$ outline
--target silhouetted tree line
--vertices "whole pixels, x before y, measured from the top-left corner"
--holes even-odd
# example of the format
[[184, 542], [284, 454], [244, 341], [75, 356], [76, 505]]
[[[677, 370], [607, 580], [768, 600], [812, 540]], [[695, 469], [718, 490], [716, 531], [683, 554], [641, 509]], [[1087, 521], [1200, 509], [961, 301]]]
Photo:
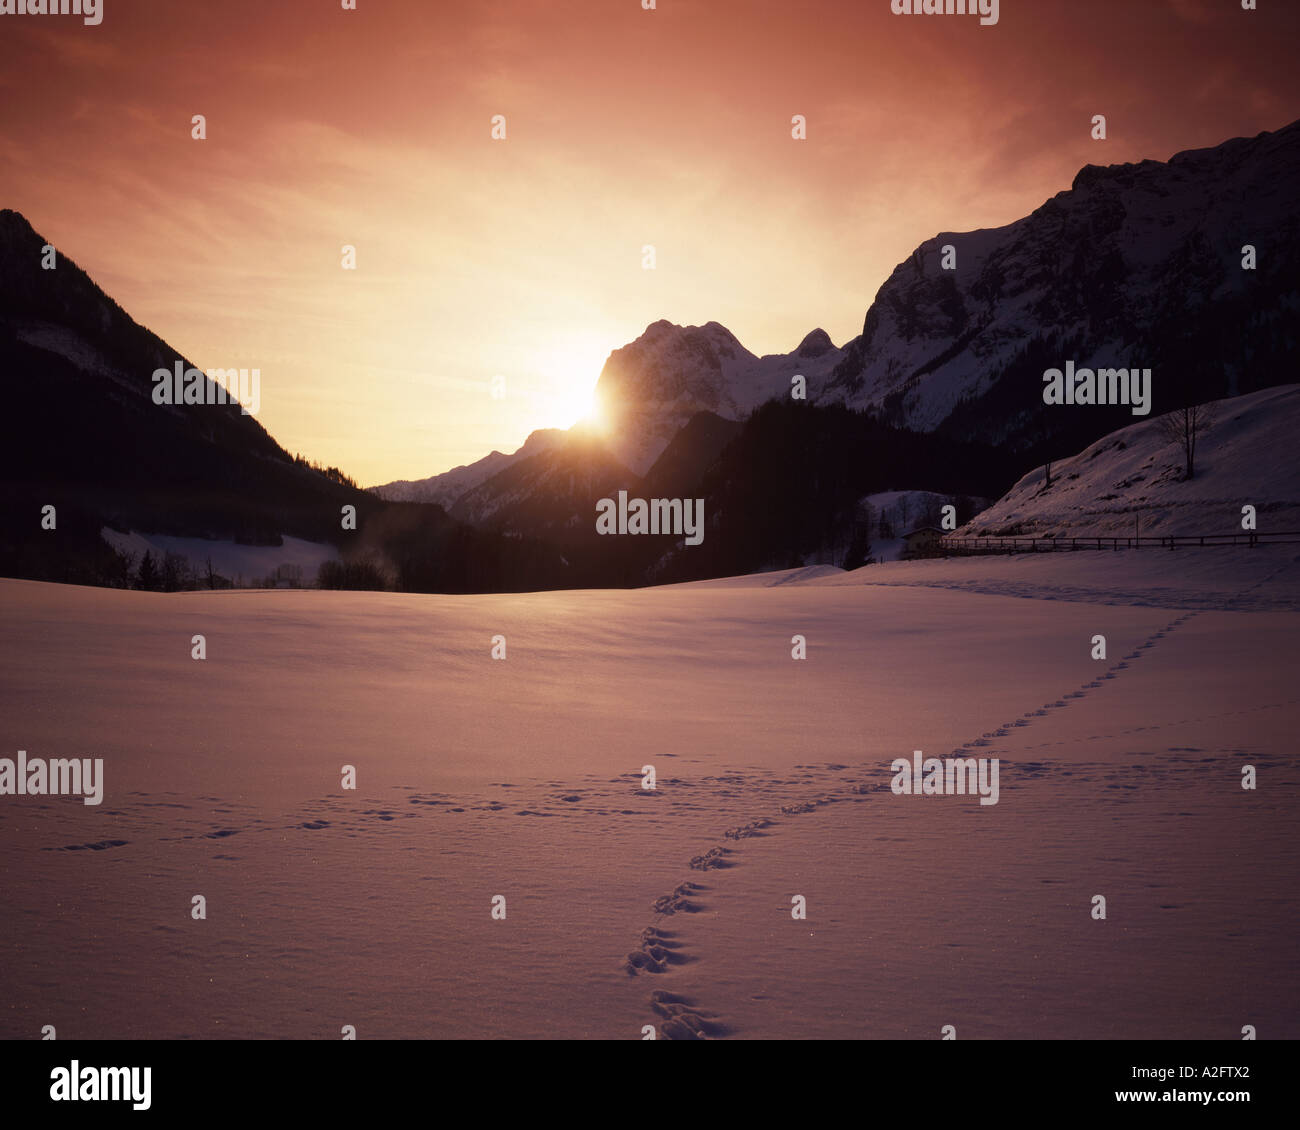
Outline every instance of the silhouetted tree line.
[[323, 563], [318, 569], [317, 584], [321, 589], [344, 590], [382, 590], [390, 588], [383, 573], [377, 564], [371, 561], [360, 561], [344, 562], [331, 560]]
[[[989, 445], [962, 442], [929, 433], [916, 433], [888, 425], [873, 415], [839, 406], [817, 407], [796, 402], [774, 401], [758, 407], [692, 493], [705, 499], [709, 524], [703, 545], [678, 550], [656, 579], [676, 581], [721, 576], [795, 564], [846, 535], [859, 520], [858, 501], [867, 495], [893, 489], [918, 489], [962, 498], [968, 510], [974, 510], [968, 496], [999, 497], [1024, 472], [1023, 457]], [[864, 529], [849, 545], [844, 561], [864, 563], [868, 555], [870, 532]]]
[[320, 474], [331, 481], [355, 489], [359, 489], [355, 480], [334, 466], [324, 467], [316, 461], [309, 461], [300, 454], [294, 454], [293, 461], [296, 466], [307, 468]]
[[[672, 468], [673, 489], [705, 500], [705, 538], [700, 546], [677, 547], [673, 536], [600, 537], [595, 534], [595, 511], [576, 499], [580, 521], [557, 535], [518, 536], [475, 528], [455, 520], [434, 504], [384, 503], [291, 460], [281, 464], [292, 475], [309, 475], [317, 486], [302, 501], [316, 512], [312, 525], [344, 558], [321, 568], [315, 583], [327, 588], [463, 593], [590, 587], [624, 587], [718, 576], [797, 564], [812, 552], [851, 566], [869, 558], [871, 529], [858, 530], [857, 502], [865, 495], [888, 489], [922, 489], [950, 495], [1000, 496], [1024, 469], [1023, 458], [998, 449], [890, 427], [866, 413], [785, 401], [761, 406], [739, 429], [723, 429], [716, 455]], [[122, 497], [109, 491], [116, 507], [110, 522], [98, 508], [104, 497], [84, 488], [63, 488], [58, 535], [37, 530], [38, 502], [53, 494], [45, 488], [17, 491], [14, 522], [27, 530], [22, 550], [0, 548], [0, 566], [7, 575], [164, 591], [212, 585], [211, 569], [194, 571], [167, 555], [126, 562], [99, 538], [100, 527], [166, 529], [203, 508], [211, 492], [174, 496], [168, 486], [170, 524], [131, 525], [121, 519]], [[248, 497], [238, 539], [278, 545], [285, 484], [270, 479], [271, 489]], [[340, 530], [340, 499], [362, 499], [356, 532]], [[62, 555], [70, 550], [83, 558], [76, 566]]]

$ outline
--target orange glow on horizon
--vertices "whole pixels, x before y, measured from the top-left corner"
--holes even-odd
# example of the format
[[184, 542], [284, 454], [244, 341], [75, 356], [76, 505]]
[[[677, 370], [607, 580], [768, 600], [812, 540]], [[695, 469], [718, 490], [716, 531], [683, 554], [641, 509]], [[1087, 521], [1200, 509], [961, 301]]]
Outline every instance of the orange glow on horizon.
[[[1083, 164], [1142, 160], [1283, 126], [1300, 113], [1300, 74], [1291, 66], [1300, 6], [1269, 5], [1250, 13], [1205, 1], [1004, 6], [999, 24], [891, 16], [887, 0], [713, 0], [642, 7], [633, 0], [506, 0], [493, 4], [274, 5], [258, 0], [187, 6], [111, 0], [98, 28], [74, 20], [6, 18], [0, 54], [0, 205], [16, 209], [136, 319], [201, 367], [261, 369], [261, 422], [285, 449], [345, 470], [364, 485], [424, 477], [520, 444], [537, 427], [567, 427], [589, 415], [601, 364], [653, 322], [723, 323], [755, 354], [790, 351], [817, 325], [840, 345], [857, 335], [876, 290], [925, 238], [1015, 221], [1067, 187]], [[1092, 142], [1089, 122], [1103, 101], [1111, 140]], [[791, 115], [807, 117], [807, 141], [791, 140]], [[340, 268], [342, 246], [356, 246], [357, 270]], [[192, 139], [191, 118], [206, 115], [207, 140]], [[491, 139], [494, 114], [506, 116], [507, 139]], [[656, 247], [656, 269], [642, 269], [645, 244]], [[505, 377], [506, 396], [490, 395], [495, 375]]]

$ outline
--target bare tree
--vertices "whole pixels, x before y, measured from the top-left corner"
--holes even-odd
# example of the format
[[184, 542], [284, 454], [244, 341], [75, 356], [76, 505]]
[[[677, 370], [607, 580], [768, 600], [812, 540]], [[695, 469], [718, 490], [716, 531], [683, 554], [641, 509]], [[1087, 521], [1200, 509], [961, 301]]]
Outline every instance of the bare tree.
[[161, 582], [163, 591], [170, 592], [190, 590], [194, 585], [194, 571], [187, 558], [183, 555], [172, 552], [165, 552], [161, 572]]
[[1186, 406], [1158, 417], [1155, 423], [1160, 437], [1169, 444], [1181, 447], [1184, 457], [1185, 469], [1182, 477], [1184, 481], [1192, 479], [1195, 471], [1195, 458], [1198, 439], [1208, 431], [1214, 422], [1212, 406], [1208, 404]]

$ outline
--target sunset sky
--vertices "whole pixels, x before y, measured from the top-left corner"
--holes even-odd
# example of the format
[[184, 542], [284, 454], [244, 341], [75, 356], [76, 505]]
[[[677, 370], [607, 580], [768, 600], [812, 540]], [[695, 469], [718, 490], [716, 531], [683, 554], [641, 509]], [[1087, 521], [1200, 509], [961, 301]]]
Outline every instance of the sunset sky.
[[[935, 232], [1005, 225], [1069, 185], [1080, 166], [1154, 158], [1280, 127], [1300, 116], [1300, 5], [1266, 0], [1252, 13], [1235, 0], [1002, 0], [999, 24], [983, 28], [974, 17], [892, 16], [888, 0], [663, 0], [650, 12], [637, 0], [362, 0], [349, 12], [335, 0], [231, 0], [213, 4], [106, 0], [100, 27], [74, 17], [0, 16], [0, 207], [16, 208], [138, 320], [201, 366], [261, 368], [261, 422], [286, 449], [342, 468], [364, 485], [422, 477], [521, 443], [534, 427], [571, 425], [584, 409], [605, 357], [662, 317], [685, 325], [719, 320], [755, 353], [787, 352], [818, 324], [840, 345], [857, 334], [871, 299], [897, 263]], [[1109, 140], [1089, 138], [1094, 113], [1108, 116]], [[808, 141], [791, 140], [791, 115], [807, 116]], [[342, 245], [357, 246], [358, 270], [340, 269]], [[192, 115], [206, 114], [208, 140], [191, 140]], [[508, 140], [491, 140], [492, 115], [506, 115]], [[641, 245], [656, 246], [657, 270], [642, 270]], [[491, 398], [492, 376], [505, 376], [505, 398]]]

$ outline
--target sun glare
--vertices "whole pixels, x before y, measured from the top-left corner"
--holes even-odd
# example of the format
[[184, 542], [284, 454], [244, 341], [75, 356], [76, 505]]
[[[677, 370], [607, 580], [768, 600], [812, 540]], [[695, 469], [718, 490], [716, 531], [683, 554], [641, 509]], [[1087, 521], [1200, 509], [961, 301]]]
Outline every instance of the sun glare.
[[568, 428], [580, 422], [599, 428], [601, 423], [594, 393], [601, 369], [610, 351], [608, 343], [595, 337], [576, 335], [556, 343], [538, 354], [534, 365], [539, 387], [535, 397], [537, 419], [534, 426]]

